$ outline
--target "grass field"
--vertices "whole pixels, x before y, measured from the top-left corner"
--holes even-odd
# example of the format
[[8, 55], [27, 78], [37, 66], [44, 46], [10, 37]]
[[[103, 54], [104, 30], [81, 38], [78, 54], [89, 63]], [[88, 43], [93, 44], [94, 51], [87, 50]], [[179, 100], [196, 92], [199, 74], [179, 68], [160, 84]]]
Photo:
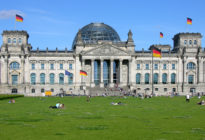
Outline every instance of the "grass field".
[[[205, 140], [205, 106], [200, 106], [196, 104], [199, 100], [196, 97], [191, 99], [190, 103], [185, 103], [185, 97], [175, 97], [171, 98], [167, 97], [158, 97], [142, 100], [138, 98], [128, 97], [129, 98], [109, 97], [97, 97], [91, 98], [91, 102], [86, 102], [86, 97], [63, 97], [65, 98], [53, 97], [44, 98], [36, 97], [37, 98], [29, 97], [24, 97], [20, 98], [17, 98], [15, 104], [9, 104], [7, 100], [0, 100], [0, 139], [3, 140], [48, 140], [94, 140], [153, 140]], [[49, 105], [54, 105], [58, 102], [65, 103], [65, 109], [49, 109]], [[110, 102], [117, 102], [120, 101], [125, 105], [114, 106]]]

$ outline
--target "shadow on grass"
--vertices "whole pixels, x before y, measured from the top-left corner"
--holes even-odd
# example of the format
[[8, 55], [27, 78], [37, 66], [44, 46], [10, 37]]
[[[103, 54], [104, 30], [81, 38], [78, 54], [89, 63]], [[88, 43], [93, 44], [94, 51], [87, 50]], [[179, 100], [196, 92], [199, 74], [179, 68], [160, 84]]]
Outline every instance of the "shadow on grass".
[[6, 123], [11, 124], [15, 123], [13, 124], [18, 123], [16, 124], [23, 122], [41, 122], [50, 121], [53, 119], [35, 119], [27, 118], [15, 119], [9, 118], [11, 119], [5, 118], [7, 119], [2, 119], [0, 122], [2, 121], [3, 122], [8, 122]]
[[80, 119], [103, 119], [103, 117], [101, 116], [77, 116], [73, 118]]
[[80, 130], [103, 130], [108, 129], [108, 126], [104, 125], [99, 125], [95, 126], [82, 126], [76, 127]]
[[67, 135], [65, 133], [59, 132], [54, 135]]

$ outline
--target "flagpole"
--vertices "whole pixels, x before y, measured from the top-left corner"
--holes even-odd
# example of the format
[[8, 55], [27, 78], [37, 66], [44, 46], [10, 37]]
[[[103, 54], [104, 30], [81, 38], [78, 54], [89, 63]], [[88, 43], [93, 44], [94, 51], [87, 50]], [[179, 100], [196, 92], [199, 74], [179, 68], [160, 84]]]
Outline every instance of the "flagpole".
[[154, 80], [153, 75], [153, 48], [152, 51], [152, 96], [154, 94], [153, 91], [154, 87], [153, 82], [154, 81], [153, 78]]
[[15, 26], [14, 30], [16, 30], [16, 16], [15, 19]]

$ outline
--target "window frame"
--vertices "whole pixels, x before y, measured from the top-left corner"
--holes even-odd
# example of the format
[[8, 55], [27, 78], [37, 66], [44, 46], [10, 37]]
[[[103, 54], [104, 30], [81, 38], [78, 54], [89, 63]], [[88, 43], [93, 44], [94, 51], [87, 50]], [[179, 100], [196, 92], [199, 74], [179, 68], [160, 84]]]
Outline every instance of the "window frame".
[[63, 70], [63, 64], [61, 63], [59, 64], [60, 70]]
[[158, 70], [158, 64], [154, 64], [154, 70]]
[[163, 69], [166, 70], [167, 68], [167, 64], [163, 64]]
[[140, 84], [141, 82], [141, 75], [142, 74], [138, 73], [136, 75], [136, 84]]
[[140, 70], [140, 64], [137, 64], [137, 70]]
[[73, 65], [71, 64], [69, 64], [69, 70], [72, 70], [73, 69]]
[[145, 64], [145, 69], [147, 70], [151, 69], [149, 67], [149, 64]]

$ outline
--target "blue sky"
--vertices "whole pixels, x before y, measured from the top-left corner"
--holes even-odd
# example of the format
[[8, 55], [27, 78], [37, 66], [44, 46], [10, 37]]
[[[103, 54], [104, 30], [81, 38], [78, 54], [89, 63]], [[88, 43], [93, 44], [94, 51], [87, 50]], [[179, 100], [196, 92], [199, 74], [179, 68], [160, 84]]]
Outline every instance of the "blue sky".
[[[205, 33], [205, 7], [204, 9], [205, 1], [203, 0], [103, 0], [99, 1], [95, 0], [36, 0], [32, 1], [24, 0], [13, 0], [7, 1], [1, 1], [0, 10], [0, 30], [1, 34], [5, 30], [14, 30], [15, 22], [14, 16], [16, 13], [22, 15], [24, 19], [23, 23], [17, 21], [16, 26], [18, 30], [25, 30], [30, 34], [29, 42], [35, 50], [38, 46], [41, 49], [54, 49], [57, 47], [61, 50], [66, 48], [71, 49], [73, 40], [78, 30], [84, 26], [92, 22], [102, 22], [109, 25], [115, 29], [119, 35], [122, 41], [126, 41], [129, 29], [131, 29], [133, 33], [133, 38], [136, 46], [135, 50], [148, 49], [151, 44], [169, 44], [173, 47], [173, 43], [172, 39], [174, 35], [180, 32], [200, 32], [203, 36]], [[190, 25], [186, 25], [186, 17], [192, 18], [194, 24]], [[160, 39], [159, 35], [160, 31], [164, 33], [164, 38]], [[205, 44], [205, 39], [202, 39], [202, 48]], [[0, 39], [0, 44], [2, 44], [2, 39]]]

